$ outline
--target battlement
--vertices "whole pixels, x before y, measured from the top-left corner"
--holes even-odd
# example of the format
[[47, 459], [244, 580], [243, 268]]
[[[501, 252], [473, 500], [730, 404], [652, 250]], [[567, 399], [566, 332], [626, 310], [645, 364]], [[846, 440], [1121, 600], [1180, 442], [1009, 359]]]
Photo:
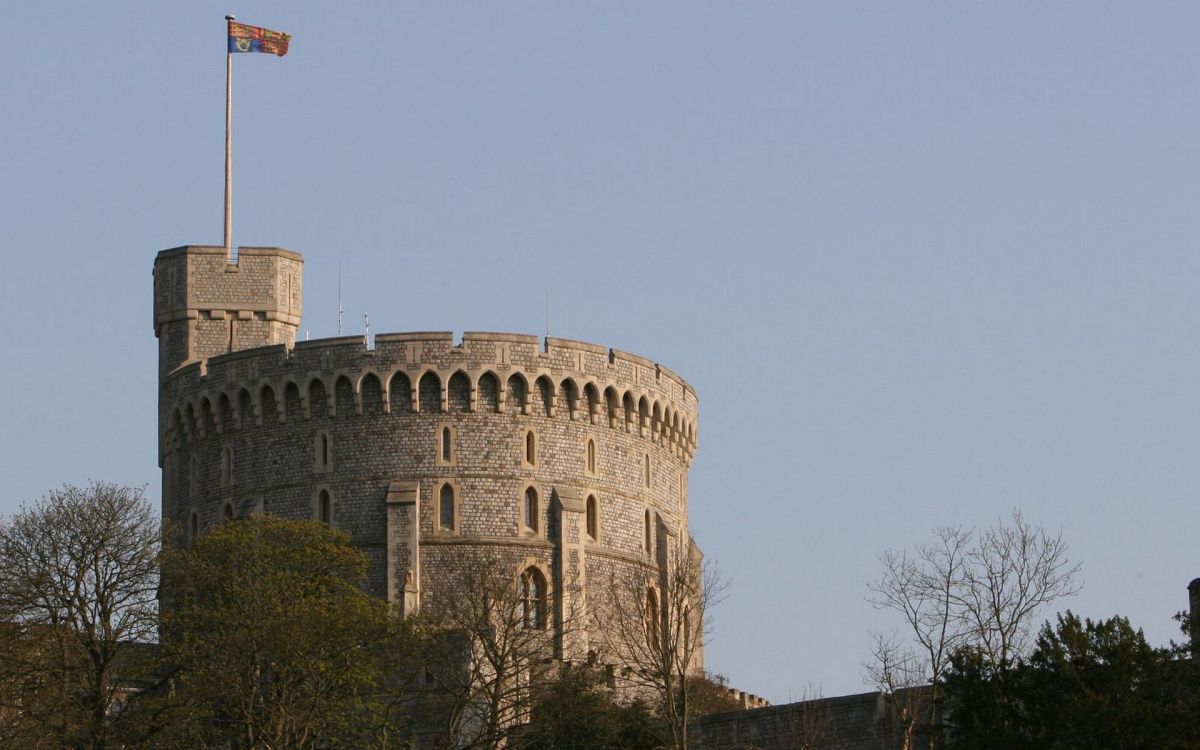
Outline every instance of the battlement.
[[367, 348], [362, 337], [341, 337], [262, 347], [223, 354], [184, 365], [165, 376], [162, 399], [164, 448], [170, 444], [173, 427], [199, 426], [200, 414], [220, 415], [225, 407], [234, 425], [287, 419], [287, 399], [292, 399], [305, 420], [317, 409], [331, 417], [391, 414], [510, 412], [521, 415], [579, 419], [635, 433], [670, 447], [689, 463], [697, 445], [697, 398], [693, 388], [667, 368], [640, 356], [586, 342], [509, 333], [467, 332], [458, 343], [451, 332], [408, 332], [377, 335], [374, 348]]

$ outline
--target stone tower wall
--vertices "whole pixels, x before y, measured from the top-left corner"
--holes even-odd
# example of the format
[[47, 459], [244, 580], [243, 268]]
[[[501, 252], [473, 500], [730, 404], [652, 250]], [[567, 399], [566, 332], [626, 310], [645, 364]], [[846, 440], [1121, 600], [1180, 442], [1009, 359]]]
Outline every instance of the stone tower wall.
[[[370, 561], [367, 589], [409, 611], [424, 598], [453, 595], [444, 573], [453, 559], [504, 560], [516, 572], [533, 563], [545, 573], [553, 590], [568, 580], [581, 582], [583, 599], [592, 599], [588, 589], [632, 569], [652, 569], [662, 561], [664, 546], [687, 535], [687, 472], [697, 446], [697, 399], [691, 387], [668, 369], [635, 355], [577, 341], [508, 334], [468, 333], [457, 343], [449, 333], [378, 334], [372, 350], [358, 337], [262, 346], [203, 358], [189, 357], [164, 376], [159, 404], [164, 517], [175, 523], [183, 538], [229, 518], [264, 511], [295, 518], [318, 517], [322, 491], [331, 497], [333, 525], [348, 532]], [[457, 501], [454, 529], [441, 529], [437, 513], [442, 484], [452, 485]], [[523, 523], [523, 498], [531, 486], [539, 497], [537, 530]], [[587, 499], [595, 498], [599, 520], [596, 539], [586, 533]], [[445, 461], [440, 440], [444, 427], [451, 430], [452, 455]], [[532, 430], [537, 445], [533, 463], [526, 459], [526, 435]], [[329, 441], [330, 461], [320, 462], [320, 441]], [[588, 470], [588, 441], [595, 445], [595, 471]], [[587, 636], [563, 649], [574, 652], [587, 648]], [[650, 550], [644, 543], [648, 511], [652, 529]], [[164, 274], [161, 254], [155, 279]], [[156, 304], [164, 291], [156, 282]], [[231, 309], [243, 303], [225, 299]]]
[[160, 379], [183, 364], [223, 354], [274, 344], [291, 345], [295, 340], [302, 309], [302, 259], [300, 255], [278, 248], [246, 247], [239, 249], [235, 260], [231, 261], [222, 246], [185, 246], [159, 252], [154, 269], [154, 332], [160, 340]]

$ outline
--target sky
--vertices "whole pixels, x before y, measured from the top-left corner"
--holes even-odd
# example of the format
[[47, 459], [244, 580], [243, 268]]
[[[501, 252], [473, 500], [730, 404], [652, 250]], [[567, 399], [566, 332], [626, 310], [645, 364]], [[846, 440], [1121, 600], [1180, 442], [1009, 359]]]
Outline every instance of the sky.
[[264, 1], [21, 3], [5, 9], [10, 32], [0, 50], [0, 254], [0, 392], [6, 395], [0, 446], [3, 515], [59, 485], [100, 479], [141, 486], [156, 500], [156, 345], [151, 322], [151, 262], [165, 247], [221, 243], [224, 118], [224, 15], [294, 34], [288, 56], [238, 55], [234, 73], [234, 243], [296, 250], [306, 256], [304, 335], [335, 336], [339, 269], [349, 334], [368, 312], [373, 333], [420, 330], [545, 332], [548, 291], [553, 334], [633, 351], [670, 367], [694, 386], [700, 398], [700, 447], [690, 477], [692, 533], [732, 583], [715, 615], [706, 664], [740, 688], [776, 701], [863, 691], [872, 630], [898, 633], [901, 624], [865, 601], [882, 552], [926, 543], [937, 526], [985, 527], [1015, 509], [1063, 536], [1082, 568], [1083, 592], [1057, 605], [1094, 618], [1125, 614], [1157, 645], [1178, 635], [1170, 615], [1187, 606], [1186, 583], [1200, 574], [1200, 395], [1200, 261], [1195, 240], [1200, 212], [1200, 6], [1190, 2], [929, 3], [859, 2], [456, 3]]

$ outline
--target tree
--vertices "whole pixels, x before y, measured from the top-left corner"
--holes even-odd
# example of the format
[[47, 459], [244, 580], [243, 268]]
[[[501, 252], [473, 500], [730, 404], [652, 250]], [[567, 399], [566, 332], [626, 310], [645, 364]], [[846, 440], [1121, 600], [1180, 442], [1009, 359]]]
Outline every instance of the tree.
[[405, 699], [406, 682], [416, 670], [411, 661], [411, 638], [390, 614], [386, 603], [363, 593], [358, 587], [366, 576], [366, 557], [350, 545], [348, 535], [313, 521], [293, 521], [267, 515], [226, 523], [201, 536], [190, 549], [173, 550], [167, 555], [163, 578], [169, 592], [163, 615], [164, 651], [177, 670], [178, 692], [186, 702], [196, 740], [245, 748], [357, 746], [390, 746], [397, 730], [397, 705]]
[[695, 672], [687, 676], [689, 705], [692, 717], [741, 710], [743, 706], [729, 686], [728, 678], [724, 674], [705, 672]]
[[[1053, 534], [1025, 520], [1020, 512], [1014, 509], [1010, 523], [998, 522], [994, 527], [977, 532], [956, 527], [935, 529], [936, 542], [909, 552], [887, 551], [881, 558], [883, 572], [878, 580], [869, 584], [872, 605], [900, 613], [911, 636], [916, 651], [905, 651], [895, 640], [877, 634], [875, 653], [867, 668], [870, 681], [892, 702], [898, 716], [908, 715], [919, 706], [899, 704], [898, 695], [921, 701], [922, 721], [932, 728], [936, 723], [940, 685], [952, 653], [970, 646], [988, 669], [995, 668], [1001, 675], [1024, 650], [1037, 611], [1053, 600], [1076, 593], [1079, 565], [1070, 563], [1061, 533]], [[898, 689], [929, 685], [929, 692], [902, 692]], [[937, 745], [937, 731], [929, 733], [930, 748]], [[912, 723], [908, 737], [921, 728]]]
[[593, 615], [599, 632], [609, 633], [608, 656], [618, 667], [634, 692], [654, 697], [653, 704], [669, 728], [674, 746], [680, 750], [686, 750], [688, 743], [687, 726], [694, 713], [690, 678], [702, 673], [701, 659], [708, 632], [707, 613], [722, 599], [726, 583], [715, 566], [706, 563], [690, 536], [685, 536], [667, 543], [657, 565], [632, 568], [623, 574], [615, 574]]
[[951, 747], [983, 750], [1032, 747], [1136, 750], [1140, 748], [1195, 748], [1200, 737], [1194, 721], [1198, 685], [1191, 660], [1175, 658], [1170, 650], [1152, 648], [1124, 617], [1083, 621], [1068, 611], [1058, 617], [1056, 626], [1045, 624], [1031, 653], [1003, 671], [981, 648], [966, 648], [955, 654], [946, 678], [946, 696], [952, 708], [947, 713]]
[[798, 750], [824, 750], [834, 745], [837, 738], [833, 728], [831, 713], [819, 686], [811, 684], [804, 688], [798, 701], [792, 703], [776, 714], [776, 732], [784, 746]]
[[561, 748], [576, 750], [644, 750], [662, 746], [666, 741], [662, 724], [653, 716], [645, 704], [637, 700], [624, 703], [617, 701], [606, 675], [594, 666], [564, 666], [557, 678], [536, 687], [530, 723], [512, 738], [509, 747], [519, 750], [557, 750]]
[[161, 532], [156, 514], [144, 498], [143, 490], [96, 481], [86, 487], [63, 486], [0, 524], [0, 621], [5, 629], [0, 664], [0, 711], [7, 739], [15, 745], [53, 744], [57, 746], [104, 748], [112, 745], [129, 712], [115, 710], [123, 702], [137, 699], [128, 687], [149, 675], [147, 660], [138, 658], [140, 645], [154, 638], [156, 626], [156, 600]]
[[868, 680], [885, 698], [892, 709], [895, 723], [904, 750], [911, 750], [918, 731], [933, 724], [932, 710], [937, 682], [930, 682], [930, 662], [923, 659], [921, 655], [902, 646], [897, 639], [874, 634], [875, 643], [871, 660], [866, 664]]
[[436, 711], [445, 717], [442, 734], [447, 745], [459, 748], [503, 748], [513, 727], [527, 722], [534, 688], [553, 679], [556, 670], [555, 637], [566, 638], [577, 623], [573, 611], [555, 613], [552, 601], [556, 592], [550, 592], [547, 579], [536, 566], [522, 567], [507, 557], [501, 555], [465, 556], [444, 560], [438, 571], [444, 590], [455, 593], [425, 602], [421, 617], [430, 635], [426, 646], [426, 679], [444, 704]]

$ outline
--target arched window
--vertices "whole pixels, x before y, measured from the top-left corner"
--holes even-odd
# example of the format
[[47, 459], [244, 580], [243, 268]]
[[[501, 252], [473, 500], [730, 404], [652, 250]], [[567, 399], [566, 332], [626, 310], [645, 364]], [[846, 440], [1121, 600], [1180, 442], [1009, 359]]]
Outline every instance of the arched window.
[[646, 510], [644, 516], [644, 548], [647, 555], [652, 554], [652, 522], [650, 510]]
[[194, 454], [190, 457], [189, 464], [189, 498], [193, 498], [199, 493], [199, 476], [198, 457]]
[[447, 426], [442, 428], [441, 435], [441, 457], [444, 462], [451, 462], [452, 448], [451, 429]]
[[538, 496], [536, 491], [532, 486], [525, 490], [523, 508], [523, 521], [526, 528], [531, 531], [538, 532], [539, 510]]
[[442, 485], [439, 495], [439, 528], [443, 531], [455, 531], [455, 492], [453, 486], [447, 483]]
[[317, 433], [314, 448], [314, 470], [318, 472], [325, 472], [331, 470], [332, 460], [332, 442], [328, 431], [322, 430]]
[[537, 462], [537, 456], [536, 435], [532, 430], [528, 430], [525, 435], [524, 460], [527, 465], [536, 466]]
[[189, 524], [188, 528], [189, 536], [189, 542], [193, 543], [197, 540], [199, 533], [198, 515], [197, 515], [196, 511], [192, 511], [189, 517]]
[[221, 486], [230, 486], [233, 482], [233, 451], [232, 446], [226, 445], [222, 447], [220, 471]]
[[595, 441], [589, 438], [587, 442], [586, 451], [586, 472], [594, 476], [596, 473], [596, 448]]
[[597, 501], [595, 497], [590, 495], [587, 499], [586, 504], [586, 528], [588, 536], [594, 541], [599, 539], [598, 528], [598, 512]]
[[223, 510], [223, 520], [228, 523], [234, 519], [234, 513], [233, 509], [232, 504], [226, 503]]
[[646, 488], [651, 488], [651, 459], [649, 453], [644, 454], [644, 484]]
[[332, 498], [327, 490], [322, 489], [319, 494], [317, 506], [318, 520], [325, 525], [331, 525], [333, 512], [332, 509]]
[[658, 598], [656, 593], [653, 588], [648, 588], [646, 598], [646, 610], [645, 614], [646, 620], [646, 628], [647, 642], [650, 648], [655, 650], [659, 648], [659, 613]]
[[535, 566], [530, 566], [521, 574], [521, 594], [523, 609], [523, 623], [525, 627], [537, 629], [545, 629], [547, 625], [546, 608], [546, 580], [543, 574]]

